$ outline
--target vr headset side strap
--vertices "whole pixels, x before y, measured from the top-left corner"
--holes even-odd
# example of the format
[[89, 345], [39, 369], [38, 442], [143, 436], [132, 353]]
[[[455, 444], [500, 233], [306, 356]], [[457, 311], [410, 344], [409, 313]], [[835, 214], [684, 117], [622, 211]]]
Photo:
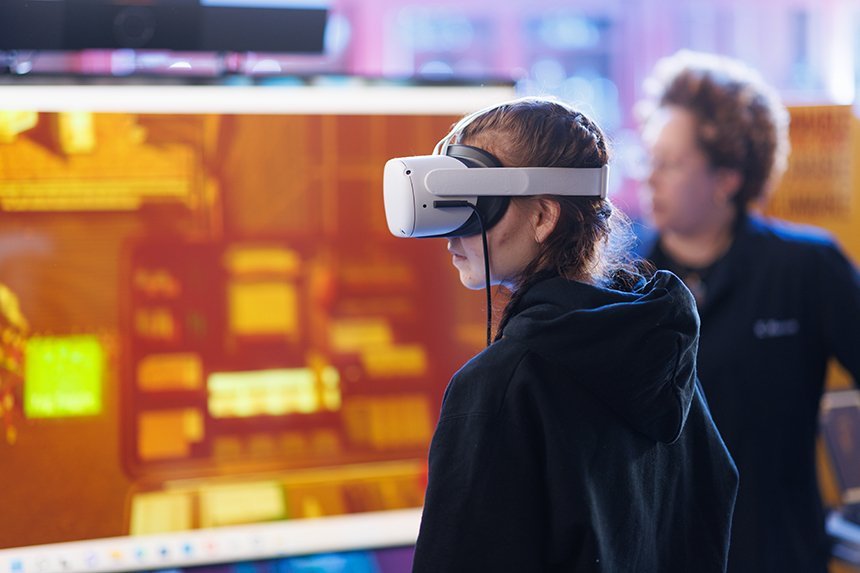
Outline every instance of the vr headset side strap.
[[424, 178], [424, 185], [427, 191], [436, 196], [508, 196], [553, 195], [592, 197], [606, 198], [608, 188], [609, 165], [598, 168], [548, 168], [544, 167], [526, 168], [458, 169], [438, 168], [430, 170]]

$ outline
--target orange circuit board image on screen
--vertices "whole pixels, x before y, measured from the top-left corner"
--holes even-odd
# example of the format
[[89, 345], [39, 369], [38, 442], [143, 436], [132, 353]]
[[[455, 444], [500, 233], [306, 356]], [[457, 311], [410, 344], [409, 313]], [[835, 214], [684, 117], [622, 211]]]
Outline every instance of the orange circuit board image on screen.
[[1, 112], [0, 119], [0, 489], [3, 495], [0, 547], [13, 547], [415, 507], [423, 504], [427, 451], [447, 379], [483, 344], [483, 296], [460, 288], [443, 241], [402, 242], [388, 234], [382, 203], [382, 167], [389, 157], [428, 153], [456, 116], [180, 114]]

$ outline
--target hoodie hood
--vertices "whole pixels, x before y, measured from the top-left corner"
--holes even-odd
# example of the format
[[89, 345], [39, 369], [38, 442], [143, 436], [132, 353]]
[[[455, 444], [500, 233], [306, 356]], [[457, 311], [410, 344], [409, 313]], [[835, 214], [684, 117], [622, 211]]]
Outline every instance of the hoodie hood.
[[699, 321], [692, 294], [676, 276], [666, 271], [658, 271], [651, 280], [632, 292], [622, 292], [556, 277], [537, 283], [524, 294], [503, 333], [504, 338], [515, 339], [532, 351], [567, 371], [571, 382], [584, 385], [639, 432], [658, 442], [671, 443], [679, 437], [687, 417], [695, 387]]

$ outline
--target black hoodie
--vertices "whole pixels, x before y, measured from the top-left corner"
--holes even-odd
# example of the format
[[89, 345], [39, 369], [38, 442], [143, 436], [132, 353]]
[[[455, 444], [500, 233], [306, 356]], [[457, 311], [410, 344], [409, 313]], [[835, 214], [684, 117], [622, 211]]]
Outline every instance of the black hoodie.
[[737, 471], [712, 421], [695, 374], [699, 322], [691, 295], [676, 276], [659, 271], [650, 282], [630, 294], [558, 278], [541, 281], [524, 294], [500, 339], [467, 363], [450, 381], [430, 451], [429, 482], [414, 563], [414, 572], [495, 572], [586, 571], [645, 573], [704, 573], [724, 571], [737, 481]]

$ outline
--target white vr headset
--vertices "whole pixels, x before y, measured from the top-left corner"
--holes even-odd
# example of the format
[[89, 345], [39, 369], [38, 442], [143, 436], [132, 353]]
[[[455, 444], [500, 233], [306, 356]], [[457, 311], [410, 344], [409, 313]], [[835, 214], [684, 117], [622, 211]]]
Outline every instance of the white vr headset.
[[505, 213], [511, 197], [535, 195], [554, 195], [605, 198], [607, 194], [609, 165], [598, 168], [503, 167], [493, 155], [481, 149], [461, 144], [448, 144], [441, 148], [441, 154], [390, 159], [386, 164], [384, 172], [384, 198], [386, 218], [390, 232], [399, 237], [453, 237], [474, 235], [493, 227]]

